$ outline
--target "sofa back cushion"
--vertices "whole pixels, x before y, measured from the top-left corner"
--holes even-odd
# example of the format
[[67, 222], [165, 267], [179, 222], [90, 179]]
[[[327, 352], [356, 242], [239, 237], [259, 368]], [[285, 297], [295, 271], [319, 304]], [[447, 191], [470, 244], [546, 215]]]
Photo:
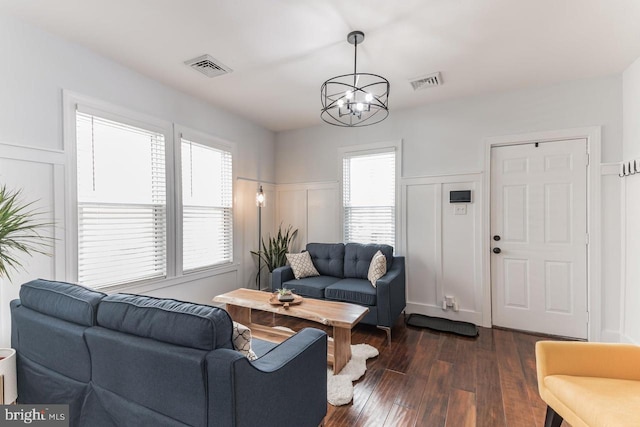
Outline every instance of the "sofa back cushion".
[[306, 249], [310, 254], [313, 264], [320, 275], [327, 276], [331, 276], [340, 278], [344, 278], [344, 269], [345, 245], [341, 243], [332, 244], [324, 243], [308, 243]]
[[[117, 422], [107, 425], [174, 425], [207, 426], [208, 393], [206, 357], [207, 351], [184, 347], [107, 329], [99, 326], [88, 329], [85, 334], [88, 347], [91, 355], [92, 367], [91, 392], [86, 399], [94, 413], [95, 419], [89, 417], [87, 425], [106, 425], [96, 421], [105, 419], [118, 420], [123, 414], [143, 416], [146, 420], [131, 418], [124, 424]], [[188, 328], [179, 333], [189, 334]], [[215, 387], [215, 383], [208, 386]], [[96, 408], [98, 402], [102, 403]]]
[[176, 345], [204, 350], [213, 350], [217, 348], [232, 348], [232, 321], [229, 315], [225, 310], [215, 307], [184, 302], [171, 299], [160, 299], [146, 296], [129, 294], [114, 294], [104, 298], [99, 306], [97, 319], [98, 325], [109, 329]]
[[22, 285], [20, 289], [20, 300], [22, 305], [40, 313], [80, 325], [91, 326], [96, 325], [96, 316], [98, 304], [107, 295], [81, 286], [69, 283], [37, 279]]
[[[35, 311], [15, 300], [11, 303], [12, 319], [12, 344], [19, 353], [19, 375], [26, 383], [37, 382], [43, 378], [31, 370], [25, 370], [24, 360], [32, 361], [39, 365], [45, 370], [54, 372], [59, 376], [64, 376], [63, 382], [69, 378], [82, 383], [88, 383], [91, 378], [91, 361], [84, 337], [84, 333], [89, 327], [67, 321]], [[59, 401], [47, 401], [53, 403], [64, 403]]]
[[393, 247], [383, 244], [371, 244], [349, 243], [345, 245], [344, 270], [344, 278], [351, 278], [367, 279], [370, 264], [373, 257], [378, 250], [386, 257], [387, 267], [387, 271], [389, 271], [393, 262]]

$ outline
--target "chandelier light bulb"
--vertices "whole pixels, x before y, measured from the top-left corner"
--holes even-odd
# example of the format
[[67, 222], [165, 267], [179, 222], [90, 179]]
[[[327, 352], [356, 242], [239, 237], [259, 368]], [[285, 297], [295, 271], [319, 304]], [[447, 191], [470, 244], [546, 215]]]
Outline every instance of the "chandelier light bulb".
[[373, 99], [373, 95], [371, 93], [367, 93], [365, 97], [366, 102], [371, 102]]
[[344, 106], [344, 101], [343, 99], [339, 99], [337, 102], [338, 107], [341, 108]]
[[362, 102], [358, 102], [356, 105], [356, 109], [359, 111], [363, 111], [364, 107], [363, 103]]
[[347, 91], [345, 94], [345, 96], [347, 100], [351, 100], [353, 97], [353, 92], [351, 91]]

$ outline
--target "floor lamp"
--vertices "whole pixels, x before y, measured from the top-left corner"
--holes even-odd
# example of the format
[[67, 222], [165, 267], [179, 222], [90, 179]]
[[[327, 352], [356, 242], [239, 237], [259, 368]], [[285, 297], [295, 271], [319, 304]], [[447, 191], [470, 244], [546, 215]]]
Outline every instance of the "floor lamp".
[[258, 290], [261, 290], [261, 261], [262, 259], [261, 254], [262, 246], [261, 225], [262, 219], [261, 221], [262, 208], [266, 206], [266, 198], [263, 189], [262, 185], [260, 185], [259, 190], [256, 195], [256, 204], [258, 208], [258, 272], [257, 274]]

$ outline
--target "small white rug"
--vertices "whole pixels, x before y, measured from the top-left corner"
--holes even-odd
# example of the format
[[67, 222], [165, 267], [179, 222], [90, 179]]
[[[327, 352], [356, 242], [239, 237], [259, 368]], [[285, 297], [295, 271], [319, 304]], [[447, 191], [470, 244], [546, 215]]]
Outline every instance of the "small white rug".
[[[378, 356], [379, 352], [375, 347], [367, 344], [351, 345], [352, 358], [341, 371], [339, 375], [334, 375], [331, 367], [327, 371], [327, 401], [332, 405], [339, 406], [348, 404], [353, 398], [354, 388], [352, 383], [362, 377], [366, 371], [366, 360]], [[290, 328], [279, 326], [273, 328], [293, 332]], [[330, 336], [328, 339], [333, 340]]]

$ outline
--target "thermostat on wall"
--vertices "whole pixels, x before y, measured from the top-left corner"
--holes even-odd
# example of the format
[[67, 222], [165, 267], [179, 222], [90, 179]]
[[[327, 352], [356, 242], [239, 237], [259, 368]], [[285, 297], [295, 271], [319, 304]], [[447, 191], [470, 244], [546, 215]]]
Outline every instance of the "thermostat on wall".
[[450, 203], [471, 203], [471, 190], [462, 190], [460, 191], [450, 191]]

